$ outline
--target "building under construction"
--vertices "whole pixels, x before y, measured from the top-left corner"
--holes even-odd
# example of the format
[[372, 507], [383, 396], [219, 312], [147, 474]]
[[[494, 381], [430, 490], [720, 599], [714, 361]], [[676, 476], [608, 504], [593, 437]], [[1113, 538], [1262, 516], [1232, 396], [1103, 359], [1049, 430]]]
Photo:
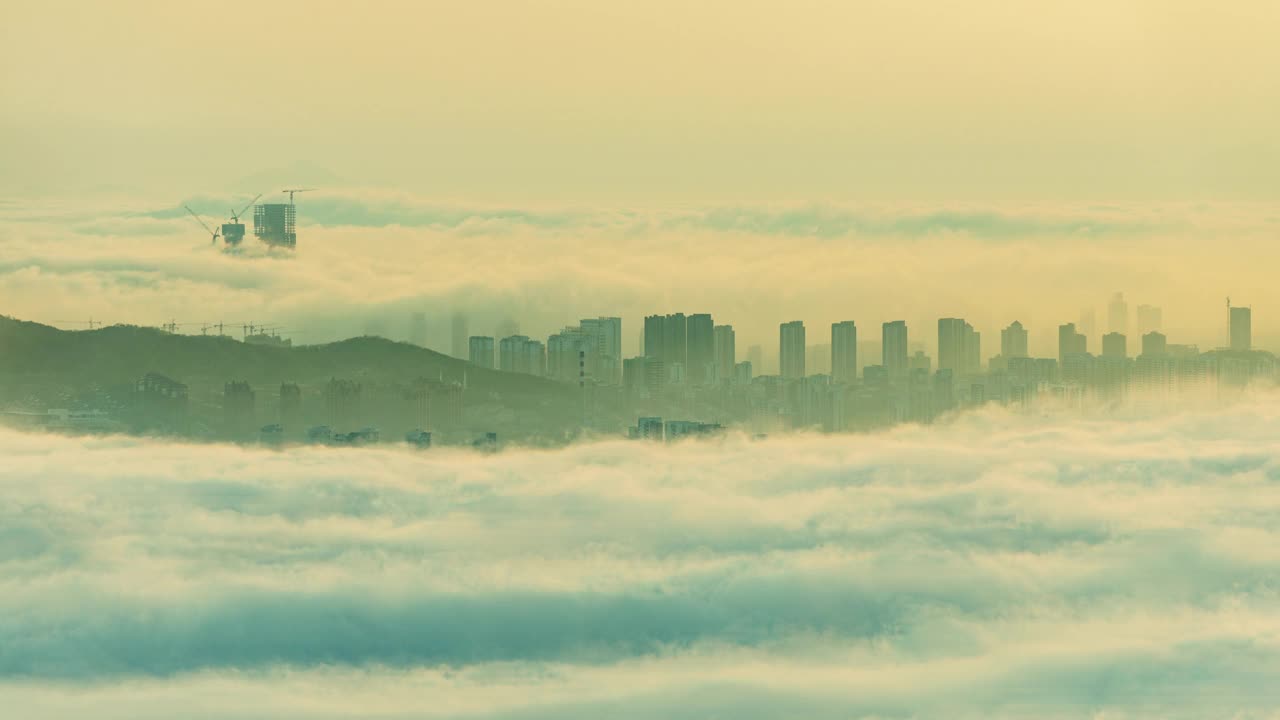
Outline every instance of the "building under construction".
[[296, 247], [296, 230], [295, 225], [296, 217], [295, 206], [291, 203], [270, 203], [255, 205], [254, 210], [254, 235], [270, 246], [292, 248]]

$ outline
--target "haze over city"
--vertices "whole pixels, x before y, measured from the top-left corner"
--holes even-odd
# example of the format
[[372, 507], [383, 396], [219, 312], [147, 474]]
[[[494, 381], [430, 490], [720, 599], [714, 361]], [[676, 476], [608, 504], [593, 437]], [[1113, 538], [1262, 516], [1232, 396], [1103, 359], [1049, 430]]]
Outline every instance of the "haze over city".
[[648, 717], [1272, 717], [1280, 674], [1280, 458], [1280, 287], [1274, 280], [1280, 224], [1280, 8], [1269, 2], [888, 3], [742, 2], [321, 3], [274, 0], [197, 5], [11, 1], [0, 24], [0, 670], [0, 704], [25, 718]]

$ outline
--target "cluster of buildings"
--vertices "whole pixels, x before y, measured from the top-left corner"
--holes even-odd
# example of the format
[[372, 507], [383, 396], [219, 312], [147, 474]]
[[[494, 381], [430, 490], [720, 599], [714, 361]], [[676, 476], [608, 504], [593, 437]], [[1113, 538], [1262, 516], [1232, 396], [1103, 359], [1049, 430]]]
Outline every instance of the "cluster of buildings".
[[[126, 421], [131, 430], [274, 444], [290, 442], [357, 445], [379, 442], [381, 426], [417, 447], [468, 442], [478, 430], [500, 429], [525, 437], [567, 438], [583, 431], [662, 440], [707, 436], [732, 426], [756, 434], [798, 429], [859, 431], [905, 422], [927, 423], [952, 410], [992, 403], [1015, 405], [1046, 401], [1075, 406], [1164, 401], [1278, 378], [1280, 365], [1274, 355], [1253, 348], [1251, 308], [1228, 305], [1229, 343], [1211, 350], [1171, 342], [1162, 331], [1160, 308], [1139, 305], [1136, 332], [1130, 334], [1128, 305], [1118, 293], [1108, 307], [1108, 332], [1097, 335], [1092, 312], [1057, 328], [1055, 355], [1032, 356], [1026, 326], [1015, 320], [999, 331], [998, 352], [984, 356], [981, 333], [963, 317], [938, 318], [933, 357], [902, 319], [882, 323], [872, 338], [862, 338], [855, 320], [835, 322], [814, 345], [803, 320], [784, 322], [778, 326], [777, 373], [761, 374], [762, 349], [753, 345], [740, 360], [734, 326], [716, 323], [711, 313], [654, 314], [644, 318], [639, 355], [623, 358], [621, 318], [591, 317], [551, 334], [544, 343], [509, 329], [503, 336], [469, 336], [464, 316], [454, 316], [455, 353], [465, 346], [468, 361], [478, 367], [553, 379], [565, 386], [556, 406], [553, 385], [534, 386], [547, 395], [524, 397], [517, 382], [514, 400], [492, 390], [472, 397], [464, 408], [465, 371], [461, 382], [421, 379], [366, 387], [353, 379], [333, 378], [308, 390], [287, 382], [267, 392], [244, 381], [225, 382], [216, 398], [201, 397], [202, 413], [188, 412], [194, 396], [183, 383], [151, 372], [133, 385], [127, 417], [54, 411], [8, 420], [90, 430]], [[472, 443], [481, 450], [496, 447], [496, 435]]]
[[616, 317], [582, 319], [577, 326], [568, 327], [549, 336], [546, 344], [523, 335], [514, 334], [497, 340], [491, 336], [470, 336], [467, 345], [467, 359], [479, 367], [548, 377], [562, 381], [583, 383], [589, 378], [594, 384], [615, 385], [620, 382], [622, 369], [621, 319]]
[[[661, 314], [644, 317], [641, 354], [620, 360], [621, 322], [618, 318], [592, 318], [550, 336], [545, 344], [518, 334], [496, 341], [492, 337], [470, 336], [470, 361], [481, 366], [545, 376], [569, 383], [616, 391], [607, 397], [633, 411], [647, 412], [627, 433], [642, 438], [681, 436], [733, 424], [760, 431], [815, 427], [831, 431], [866, 429], [901, 422], [927, 422], [954, 409], [992, 402], [1016, 404], [1046, 399], [1074, 405], [1168, 398], [1277, 376], [1276, 357], [1252, 348], [1251, 308], [1229, 306], [1230, 344], [1204, 353], [1196, 346], [1171, 343], [1161, 330], [1161, 309], [1146, 304], [1137, 307], [1137, 332], [1131, 335], [1129, 307], [1119, 292], [1106, 308], [1110, 331], [1097, 337], [1093, 313], [1082, 313], [1080, 322], [1060, 325], [1056, 357], [1032, 357], [1026, 327], [1016, 320], [1000, 331], [998, 353], [984, 357], [981, 333], [963, 317], [948, 317], [937, 320], [935, 357], [913, 340], [906, 320], [888, 321], [879, 326], [878, 342], [861, 340], [855, 320], [832, 323], [828, 342], [816, 357], [805, 323], [798, 320], [779, 324], [777, 374], [759, 375], [760, 352], [753, 346], [751, 359], [739, 360], [733, 325], [716, 324], [711, 314]], [[668, 412], [701, 420], [662, 422], [660, 414]], [[684, 421], [702, 429], [682, 430]], [[875, 357], [860, 357], [872, 346]], [[1090, 335], [1101, 342], [1090, 347]]]

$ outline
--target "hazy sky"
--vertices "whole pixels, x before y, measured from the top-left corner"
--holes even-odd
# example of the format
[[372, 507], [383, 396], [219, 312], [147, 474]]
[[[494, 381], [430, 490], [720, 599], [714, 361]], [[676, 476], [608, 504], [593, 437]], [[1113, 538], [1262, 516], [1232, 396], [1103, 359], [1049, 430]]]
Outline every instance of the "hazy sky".
[[[1163, 308], [1171, 342], [1222, 344], [1226, 295], [1255, 306], [1255, 336], [1263, 347], [1276, 347], [1280, 298], [1270, 271], [1280, 219], [1280, 4], [1270, 2], [905, 3], [593, 2], [423, 3], [103, 3], [9, 2], [0, 29], [0, 240], [0, 312], [47, 322], [86, 318], [130, 323], [254, 321], [286, 324], [305, 343], [368, 331], [403, 338], [412, 312], [428, 312], [434, 347], [447, 350], [444, 318], [457, 307], [473, 313], [472, 333], [491, 334], [509, 317], [536, 338], [594, 314], [623, 316], [626, 353], [637, 349], [640, 317], [651, 312], [710, 312], [739, 328], [739, 347], [761, 342], [774, 360], [778, 322], [806, 319], [811, 344], [825, 343], [828, 323], [853, 318], [871, 340], [884, 320], [908, 319], [915, 339], [933, 343], [937, 316], [966, 316], [985, 333], [984, 358], [998, 351], [998, 329], [1017, 318], [1031, 327], [1033, 352], [1056, 354], [1055, 328], [1117, 292]], [[299, 199], [300, 250], [292, 263], [230, 259], [208, 252], [208, 238], [180, 209], [188, 203], [215, 222], [253, 195], [298, 183], [322, 188]]]
[[1270, 0], [1022, 3], [987, 0], [930, 3], [707, 0], [700, 2], [220, 2], [215, 6], [166, 2], [62, 2], [9, 0], [0, 27], [0, 190], [9, 194], [93, 188], [237, 190], [240, 177], [305, 160], [354, 185], [402, 186], [457, 197], [563, 201], [693, 199], [1141, 199], [1272, 198], [1280, 187], [1280, 5]]

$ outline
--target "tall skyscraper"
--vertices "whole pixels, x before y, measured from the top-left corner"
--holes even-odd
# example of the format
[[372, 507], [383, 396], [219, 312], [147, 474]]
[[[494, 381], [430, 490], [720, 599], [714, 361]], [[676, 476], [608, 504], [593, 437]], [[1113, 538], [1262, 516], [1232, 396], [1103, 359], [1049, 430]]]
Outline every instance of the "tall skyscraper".
[[487, 336], [471, 336], [469, 340], [469, 358], [470, 362], [480, 367], [491, 369], [495, 368], [495, 338]]
[[1128, 304], [1125, 300], [1122, 292], [1116, 292], [1113, 296], [1108, 306], [1108, 331], [1114, 333], [1127, 334], [1128, 330]]
[[1059, 366], [1063, 366], [1067, 357], [1071, 355], [1087, 353], [1087, 337], [1076, 331], [1075, 323], [1069, 323], [1059, 326]]
[[980, 335], [971, 324], [960, 318], [943, 318], [938, 320], [938, 370], [951, 370], [952, 377], [957, 378], [978, 373], [981, 367]]
[[717, 382], [722, 383], [732, 379], [734, 375], [734, 367], [737, 363], [736, 356], [736, 336], [732, 325], [715, 325], [713, 331], [713, 346], [715, 374], [713, 379]]
[[713, 374], [712, 365], [714, 361], [714, 323], [710, 314], [700, 313], [688, 315], [686, 329], [686, 375], [690, 383], [696, 385], [706, 384]]
[[788, 379], [805, 377], [805, 329], [802, 321], [797, 321], [780, 324], [780, 351], [779, 355], [781, 376]]
[[981, 372], [982, 368], [981, 351], [981, 342], [980, 333], [970, 324], [966, 322], [964, 326], [962, 363], [961, 370], [961, 375], [975, 375]]
[[1014, 321], [1001, 332], [1001, 355], [1005, 358], [1023, 358], [1028, 357], [1028, 333], [1019, 321]]
[[461, 359], [467, 359], [469, 352], [469, 345], [468, 320], [466, 315], [461, 312], [455, 312], [452, 317], [451, 326], [452, 334], [451, 353], [453, 357]]
[[1137, 331], [1140, 335], [1144, 335], [1150, 332], [1162, 330], [1162, 312], [1161, 308], [1151, 305], [1141, 304], [1137, 306], [1136, 314], [1137, 318]]
[[687, 317], [682, 313], [668, 314], [664, 320], [664, 353], [663, 360], [669, 374], [669, 378], [688, 378], [687, 334]]
[[596, 364], [595, 341], [580, 327], [566, 327], [559, 332], [549, 336], [546, 344], [547, 372], [549, 377], [562, 381], [576, 383], [585, 375], [595, 376]]
[[1126, 336], [1117, 332], [1112, 332], [1103, 336], [1102, 341], [1102, 353], [1103, 357], [1114, 358], [1127, 358], [1127, 343]]
[[621, 319], [617, 317], [599, 317], [581, 320], [580, 328], [590, 339], [589, 353], [593, 356], [589, 362], [592, 376], [598, 384], [617, 385], [622, 381]]
[[763, 345], [756, 345], [748, 346], [747, 361], [752, 364], [753, 373], [758, 374], [764, 373], [764, 356]]
[[1229, 306], [1230, 334], [1230, 349], [1238, 351], [1251, 351], [1251, 308]]
[[908, 333], [905, 321], [899, 320], [882, 323], [882, 357], [885, 370], [891, 379], [905, 379], [908, 368]]
[[968, 324], [963, 319], [955, 318], [940, 318], [938, 322], [938, 370], [951, 370], [953, 377], [959, 377], [962, 373], [965, 355], [964, 343], [966, 334], [965, 329]]
[[665, 315], [651, 315], [645, 317], [644, 323], [643, 346], [643, 356], [659, 360], [665, 359]]
[[831, 324], [831, 374], [833, 381], [851, 384], [857, 379], [857, 329], [854, 321], [849, 320]]

